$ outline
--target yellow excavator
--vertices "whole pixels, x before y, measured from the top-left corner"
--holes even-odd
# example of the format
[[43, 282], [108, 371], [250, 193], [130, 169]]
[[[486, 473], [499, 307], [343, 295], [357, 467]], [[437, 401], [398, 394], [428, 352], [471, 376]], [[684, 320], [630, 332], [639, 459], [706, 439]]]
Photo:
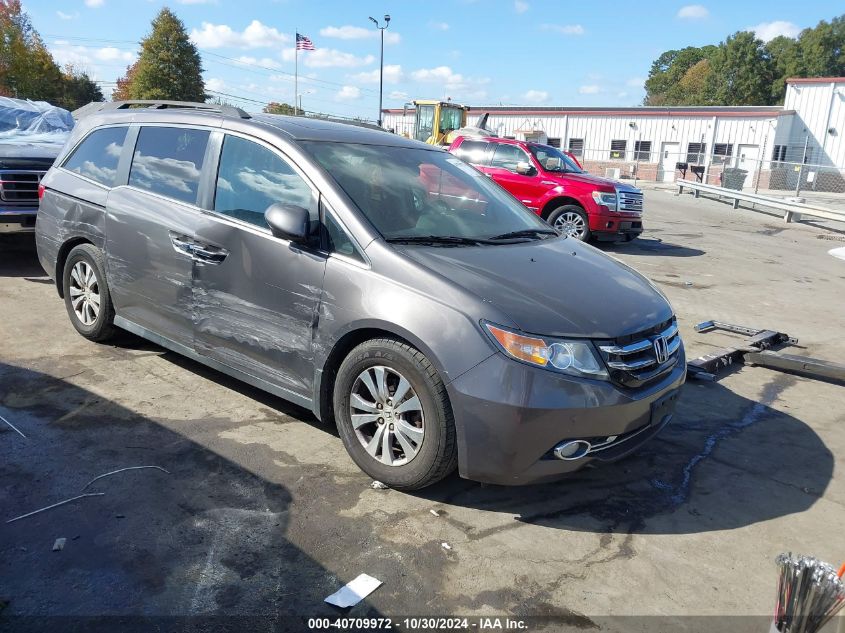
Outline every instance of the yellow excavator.
[[487, 118], [486, 113], [476, 127], [467, 127], [467, 113], [470, 108], [450, 101], [424, 100], [414, 100], [413, 103], [415, 110], [413, 139], [434, 145], [450, 145], [458, 136], [496, 136], [491, 131], [484, 129]]

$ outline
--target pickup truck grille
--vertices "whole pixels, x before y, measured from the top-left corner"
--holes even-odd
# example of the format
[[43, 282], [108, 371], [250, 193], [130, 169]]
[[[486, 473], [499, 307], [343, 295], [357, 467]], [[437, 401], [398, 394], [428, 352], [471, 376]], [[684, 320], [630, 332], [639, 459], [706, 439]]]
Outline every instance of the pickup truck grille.
[[667, 373], [677, 364], [681, 341], [674, 318], [647, 331], [615, 341], [599, 342], [599, 348], [610, 373], [611, 379], [624, 386], [634, 388], [639, 387]]
[[641, 214], [643, 209], [643, 194], [640, 192], [619, 191], [618, 194], [619, 211], [633, 213], [637, 213]]
[[38, 170], [0, 170], [0, 201], [7, 206], [39, 206], [38, 191], [39, 184], [46, 171]]

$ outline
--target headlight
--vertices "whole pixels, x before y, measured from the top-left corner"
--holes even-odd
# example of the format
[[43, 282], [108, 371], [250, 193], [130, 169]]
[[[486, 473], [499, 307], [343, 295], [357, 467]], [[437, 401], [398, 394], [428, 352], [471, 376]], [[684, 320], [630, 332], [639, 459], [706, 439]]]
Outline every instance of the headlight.
[[609, 193], [605, 192], [593, 191], [592, 196], [595, 202], [599, 205], [605, 206], [615, 210], [617, 206], [617, 197], [615, 193]]
[[589, 341], [567, 340], [547, 337], [541, 338], [530, 336], [487, 323], [483, 324], [500, 347], [508, 356], [532, 365], [574, 376], [608, 380], [607, 371], [597, 356], [593, 346]]

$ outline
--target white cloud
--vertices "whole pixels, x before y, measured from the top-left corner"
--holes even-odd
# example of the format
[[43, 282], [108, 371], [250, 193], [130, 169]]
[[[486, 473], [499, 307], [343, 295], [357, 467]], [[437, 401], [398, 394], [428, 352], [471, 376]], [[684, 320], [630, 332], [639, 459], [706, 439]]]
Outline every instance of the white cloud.
[[547, 101], [548, 97], [548, 92], [539, 90], [532, 90], [527, 91], [523, 96], [523, 100], [528, 103], [533, 104], [537, 104], [542, 103]]
[[[375, 61], [374, 55], [367, 55], [363, 57], [358, 57], [352, 54], [333, 49], [323, 48], [319, 48], [314, 51], [301, 52], [299, 55], [300, 63], [306, 67], [317, 68], [340, 67], [347, 68], [351, 68], [369, 65]], [[285, 61], [293, 61], [295, 56], [295, 48], [287, 48], [282, 53], [282, 59]]]
[[57, 9], [56, 13], [58, 17], [62, 20], [71, 20], [79, 18], [79, 12], [75, 12], [71, 14], [65, 13]]
[[558, 25], [556, 24], [544, 24], [540, 27], [544, 30], [550, 31], [566, 35], [583, 35], [585, 32], [584, 26], [578, 24]]
[[188, 5], [211, 4], [217, 4], [217, 0], [176, 0], [179, 4]]
[[80, 45], [72, 45], [68, 42], [63, 40], [56, 40], [49, 48], [56, 62], [61, 66], [69, 64], [83, 69], [96, 65], [104, 64], [122, 68], [135, 60], [136, 53], [112, 47], [92, 48]]
[[583, 85], [579, 87], [578, 92], [581, 94], [598, 94], [601, 90], [601, 86], [594, 84], [589, 84], [587, 85]]
[[388, 99], [393, 100], [397, 100], [407, 102], [410, 100], [410, 96], [408, 93], [401, 91], [391, 91], [388, 95]]
[[683, 19], [703, 19], [709, 17], [709, 10], [702, 5], [698, 4], [684, 5], [677, 13], [677, 17]]
[[447, 66], [441, 66], [429, 69], [420, 69], [412, 72], [412, 78], [417, 81], [426, 82], [461, 83], [463, 80], [463, 76], [453, 72], [451, 68]]
[[193, 29], [189, 38], [200, 48], [212, 49], [226, 47], [249, 49], [253, 48], [274, 47], [291, 41], [291, 36], [281, 33], [275, 28], [267, 26], [254, 19], [244, 30], [239, 32], [224, 24], [217, 25], [203, 21], [201, 30]]
[[91, 8], [98, 8], [104, 5], [104, 0], [85, 0], [84, 4], [88, 7]]
[[645, 79], [641, 77], [634, 77], [626, 80], [626, 86], [634, 88], [644, 88]]
[[514, 0], [514, 10], [519, 14], [525, 13], [529, 8], [529, 3], [524, 0]]
[[106, 47], [94, 50], [94, 55], [96, 59], [107, 62], [116, 61], [128, 62], [133, 60], [135, 56], [133, 53], [126, 51], [122, 51], [114, 47]]
[[265, 68], [276, 69], [280, 68], [281, 64], [275, 60], [269, 57], [257, 58], [249, 56], [239, 56], [235, 61], [248, 65], [254, 65], [261, 66]]
[[472, 100], [479, 101], [487, 98], [487, 93], [481, 88], [490, 82], [489, 78], [471, 78], [455, 72], [448, 66], [440, 66], [432, 68], [415, 70], [411, 74], [412, 79], [422, 83], [439, 84], [445, 92], [444, 96], [450, 96], [468, 101]]
[[617, 97], [620, 98], [624, 98], [628, 96], [628, 93], [625, 91], [621, 91], [617, 93]]
[[450, 26], [447, 22], [439, 22], [433, 21], [429, 22], [429, 26], [434, 30], [445, 31], [449, 30]]
[[355, 100], [360, 98], [360, 89], [355, 86], [345, 85], [335, 96], [335, 100], [344, 101]]
[[755, 26], [749, 27], [745, 30], [753, 31], [757, 37], [765, 42], [767, 42], [779, 36], [785, 36], [790, 38], [794, 38], [800, 34], [801, 28], [789, 21], [774, 21], [770, 22], [763, 22]]
[[[396, 84], [403, 80], [403, 73], [401, 65], [384, 65], [384, 83], [389, 84]], [[379, 83], [379, 69], [375, 69], [371, 71], [358, 73], [349, 77], [350, 80], [359, 83]]]
[[[372, 29], [348, 25], [338, 27], [331, 26], [320, 29], [320, 35], [327, 37], [348, 40], [379, 38], [379, 30], [374, 28]], [[385, 30], [384, 35], [385, 44], [395, 44], [400, 42], [401, 38], [400, 34], [389, 30]]]
[[226, 90], [227, 85], [224, 80], [217, 78], [210, 78], [205, 81], [205, 87], [209, 90], [219, 92]]

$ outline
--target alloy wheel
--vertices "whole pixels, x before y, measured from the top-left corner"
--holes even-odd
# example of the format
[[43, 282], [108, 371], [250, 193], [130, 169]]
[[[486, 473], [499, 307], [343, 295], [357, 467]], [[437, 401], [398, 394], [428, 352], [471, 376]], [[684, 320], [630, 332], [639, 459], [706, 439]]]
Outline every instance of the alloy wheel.
[[96, 322], [100, 311], [100, 300], [99, 283], [94, 268], [87, 261], [78, 261], [71, 269], [69, 293], [73, 310], [78, 320], [85, 326], [91, 326]]
[[350, 411], [352, 426], [358, 439], [369, 455], [383, 464], [390, 466], [401, 466], [411, 461], [417, 454], [422, 444], [425, 433], [424, 415], [418, 395], [405, 377], [395, 369], [384, 366], [371, 366], [361, 372], [353, 383], [350, 401]]
[[570, 211], [562, 214], [555, 220], [554, 227], [569, 237], [579, 239], [583, 239], [586, 231], [586, 223], [582, 215], [574, 211]]

